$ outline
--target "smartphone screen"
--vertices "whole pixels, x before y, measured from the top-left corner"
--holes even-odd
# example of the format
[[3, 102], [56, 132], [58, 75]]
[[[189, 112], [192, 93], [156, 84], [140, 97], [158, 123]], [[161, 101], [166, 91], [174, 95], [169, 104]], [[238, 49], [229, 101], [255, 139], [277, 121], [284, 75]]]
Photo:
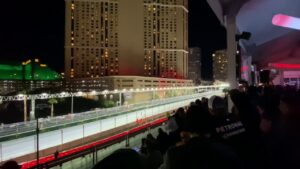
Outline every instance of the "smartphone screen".
[[133, 147], [132, 149], [139, 153], [140, 152], [140, 148], [138, 147]]

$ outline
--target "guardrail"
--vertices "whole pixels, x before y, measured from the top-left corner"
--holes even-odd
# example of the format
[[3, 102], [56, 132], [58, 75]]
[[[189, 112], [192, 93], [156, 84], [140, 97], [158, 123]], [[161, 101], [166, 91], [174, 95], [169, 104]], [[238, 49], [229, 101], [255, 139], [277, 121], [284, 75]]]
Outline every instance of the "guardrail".
[[126, 140], [127, 143], [128, 141], [128, 147], [130, 143], [130, 138], [142, 133], [152, 128], [159, 126], [167, 120], [166, 118], [161, 118], [147, 124], [133, 128], [130, 130], [123, 132], [117, 134], [101, 140], [78, 147], [59, 153], [57, 159], [52, 155], [45, 157], [39, 159], [40, 162], [38, 167], [36, 160], [25, 162], [22, 165], [22, 169], [26, 169], [43, 168], [48, 169], [57, 166], [61, 166], [62, 164], [89, 154], [92, 154], [93, 161], [92, 161], [94, 166], [97, 162], [97, 154], [96, 156], [97, 151], [121, 142]]
[[[116, 108], [114, 112], [106, 112], [109, 114], [104, 114], [97, 119], [95, 116], [94, 112], [86, 112], [86, 114], [80, 114], [82, 119], [76, 118], [77, 121], [70, 119], [63, 119], [59, 122], [64, 126], [59, 126], [58, 124], [54, 123], [58, 128], [52, 131], [40, 133], [39, 136], [39, 150], [43, 150], [52, 147], [62, 145], [75, 140], [82, 139], [87, 137], [101, 132], [110, 130], [130, 123], [135, 122], [140, 119], [151, 117], [169, 111], [176, 109], [180, 107], [186, 106], [197, 98], [204, 97], [208, 97], [222, 92], [219, 90], [209, 92], [199, 93], [192, 95], [184, 96], [162, 100], [153, 101], [152, 104], [145, 105], [141, 103], [139, 105], [128, 110], [120, 111], [122, 109]], [[10, 159], [26, 155], [37, 151], [36, 142], [35, 131], [33, 128], [33, 135], [22, 138], [5, 141], [0, 143], [0, 162]], [[42, 123], [45, 125], [43, 131], [52, 127], [53, 123], [49, 123], [50, 124]], [[69, 126], [65, 126], [67, 122], [75, 125], [71, 127]]]
[[[39, 121], [39, 128], [41, 131], [44, 130], [51, 128], [69, 124], [83, 122], [88, 121], [92, 119], [96, 119], [114, 116], [114, 115], [119, 114], [126, 112], [148, 107], [156, 106], [161, 104], [165, 104], [180, 100], [184, 100], [182, 99], [193, 97], [190, 95], [188, 96], [182, 96], [174, 98], [169, 99], [157, 100], [153, 101], [134, 104], [126, 106], [115, 107], [106, 109], [96, 110], [79, 113], [65, 115], [63, 116], [59, 116], [52, 118], [40, 118]], [[34, 131], [36, 130], [36, 121], [31, 121], [27, 122], [23, 122], [6, 125], [3, 125], [0, 129], [0, 138], [1, 138], [13, 135], [18, 135]]]
[[[176, 101], [191, 97], [191, 94], [186, 96], [182, 96], [170, 98], [166, 98], [162, 100], [156, 100], [129, 105], [110, 108], [90, 111], [79, 113], [70, 114], [66, 115], [49, 118], [39, 118], [39, 126], [40, 130], [61, 126], [63, 125], [75, 123], [87, 121], [91, 119], [109, 117], [124, 112], [131, 111], [142, 108], [147, 107], [144, 105], [151, 106], [155, 106], [161, 104], [165, 104]], [[36, 130], [36, 121], [32, 119], [32, 121], [1, 125], [0, 128], [0, 139], [5, 137], [24, 134], [24, 133], [33, 132]], [[204, 87], [198, 87], [197, 94], [202, 92], [218, 90], [225, 86], [206, 86]]]

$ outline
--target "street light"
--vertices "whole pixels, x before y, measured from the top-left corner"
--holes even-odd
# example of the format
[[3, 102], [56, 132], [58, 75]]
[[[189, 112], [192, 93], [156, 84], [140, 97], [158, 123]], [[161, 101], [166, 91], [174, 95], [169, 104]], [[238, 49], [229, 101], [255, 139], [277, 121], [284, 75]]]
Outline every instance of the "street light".
[[103, 92], [102, 90], [102, 94], [106, 95], [107, 94], [110, 92], [108, 90], [104, 90]]
[[77, 93], [78, 96], [82, 96], [83, 94], [84, 93], [80, 91], [78, 92]]
[[22, 94], [18, 94], [18, 97], [24, 97], [26, 95]]
[[91, 90], [91, 95], [96, 95], [96, 91], [94, 89], [92, 92]]

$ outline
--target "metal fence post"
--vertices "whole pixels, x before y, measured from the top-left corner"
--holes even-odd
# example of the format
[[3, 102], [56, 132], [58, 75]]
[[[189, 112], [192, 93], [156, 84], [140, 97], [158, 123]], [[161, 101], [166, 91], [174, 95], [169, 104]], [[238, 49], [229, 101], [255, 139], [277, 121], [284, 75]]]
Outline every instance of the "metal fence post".
[[2, 143], [0, 143], [0, 162], [4, 161], [2, 159], [3, 154], [2, 151]]
[[41, 168], [40, 167], [39, 164], [39, 124], [38, 117], [36, 117], [36, 134], [37, 142], [36, 146], [37, 150], [36, 154], [37, 162], [37, 169]]
[[102, 120], [100, 118], [99, 123], [99, 132], [103, 131], [102, 130]]
[[93, 151], [92, 155], [93, 153], [92, 158], [93, 158], [92, 161], [93, 167], [95, 164], [95, 159], [96, 147], [95, 149], [94, 147]]
[[63, 138], [64, 138], [63, 135], [63, 129], [61, 129], [61, 150], [64, 143]]
[[81, 138], [84, 140], [82, 140], [84, 143], [85, 131], [85, 125], [83, 123], [82, 127], [83, 131], [82, 130], [83, 134], [82, 132], [83, 137]]
[[130, 146], [129, 141], [129, 132], [127, 130], [126, 141], [126, 145], [124, 146], [129, 147]]

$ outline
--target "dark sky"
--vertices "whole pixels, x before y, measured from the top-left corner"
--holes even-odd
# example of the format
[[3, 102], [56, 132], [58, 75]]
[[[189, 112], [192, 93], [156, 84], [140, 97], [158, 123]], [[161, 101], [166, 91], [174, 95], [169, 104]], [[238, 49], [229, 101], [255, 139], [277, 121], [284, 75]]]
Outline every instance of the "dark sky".
[[212, 79], [212, 60], [211, 56], [213, 51], [226, 48], [226, 31], [224, 27], [220, 25], [219, 21], [206, 1], [207, 0], [189, 0], [189, 44], [191, 48], [196, 46], [202, 48], [202, 79]]
[[[39, 58], [50, 67], [58, 71], [63, 71], [64, 61], [64, 0], [51, 0], [47, 1], [39, 0], [10, 0], [1, 2], [0, 11], [0, 20], [1, 24], [0, 29], [0, 61], [21, 61], [31, 57], [34, 58]], [[190, 38], [189, 39], [190, 47], [197, 46], [201, 47], [203, 52], [203, 77], [208, 79], [211, 75], [211, 59], [210, 57], [212, 52], [217, 49], [225, 48], [225, 29], [220, 24], [208, 5], [205, 0], [189, 0], [189, 6], [190, 10], [189, 17]]]
[[39, 0], [10, 0], [3, 2], [0, 7], [0, 19], [1, 23], [0, 30], [0, 61], [9, 60], [20, 61], [31, 57], [41, 58], [42, 62], [46, 63], [52, 68], [58, 71], [63, 71], [64, 61], [64, 0], [51, 0], [47, 1]]

